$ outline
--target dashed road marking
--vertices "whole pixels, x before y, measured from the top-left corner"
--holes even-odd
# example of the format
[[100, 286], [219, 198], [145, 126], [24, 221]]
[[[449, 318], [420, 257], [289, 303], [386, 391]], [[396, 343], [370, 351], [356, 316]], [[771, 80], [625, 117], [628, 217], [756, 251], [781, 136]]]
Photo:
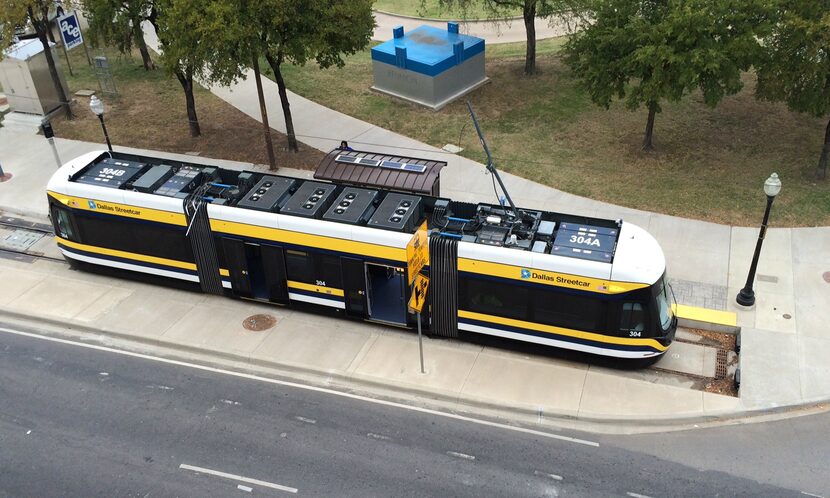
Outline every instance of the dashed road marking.
[[627, 492], [626, 495], [632, 498], [652, 498], [649, 496], [645, 495], [631, 492]]
[[269, 482], [214, 470], [185, 464], [180, 464], [179, 469], [188, 470], [196, 472], [215, 476], [238, 481], [279, 490], [295, 494], [298, 492], [299, 489], [270, 482]]
[[821, 495], [815, 494], [803, 491], [801, 491], [801, 494], [813, 497], [820, 498], [825, 498]]
[[392, 439], [388, 436], [383, 435], [370, 432], [366, 434], [369, 437], [380, 440], [389, 440]]
[[471, 455], [463, 453], [453, 451], [449, 451], [448, 450], [447, 455], [472, 461], [473, 461], [477, 458], [473, 455]]
[[310, 424], [315, 424], [318, 422], [314, 419], [312, 419], [300, 416], [295, 416], [294, 418], [299, 421]]
[[237, 487], [239, 489], [246, 492], [252, 492], [253, 488], [239, 484]]
[[236, 406], [240, 406], [241, 404], [240, 402], [226, 399], [220, 399], [220, 402], [230, 405]]
[[559, 481], [563, 481], [563, 477], [555, 474], [542, 472], [537, 470], [533, 472], [535, 476], [544, 477]]
[[599, 443], [591, 441], [528, 428], [520, 427], [431, 409], [344, 392], [331, 389], [302, 384], [295, 382], [278, 380], [257, 375], [238, 372], [177, 360], [170, 359], [103, 346], [84, 343], [1, 327], [0, 331], [16, 335], [106, 352], [152, 361], [196, 369], [204, 371], [253, 380], [293, 388], [322, 393], [415, 412], [491, 427], [593, 447], [600, 447]]

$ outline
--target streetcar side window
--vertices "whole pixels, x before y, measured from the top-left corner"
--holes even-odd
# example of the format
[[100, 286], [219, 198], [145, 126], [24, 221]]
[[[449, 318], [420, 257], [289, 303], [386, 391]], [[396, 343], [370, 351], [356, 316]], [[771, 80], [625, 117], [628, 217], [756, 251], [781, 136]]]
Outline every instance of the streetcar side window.
[[316, 256], [318, 272], [318, 280], [322, 280], [324, 286], [336, 288], [342, 288], [342, 278], [339, 258], [333, 256], [322, 254]]
[[191, 245], [186, 238], [184, 229], [174, 226], [141, 222], [134, 222], [97, 216], [76, 215], [75, 219], [83, 243], [93, 246], [112, 249], [149, 256], [187, 262], [194, 262]]
[[606, 330], [606, 302], [595, 298], [552, 292], [536, 291], [534, 295], [534, 321], [538, 323], [567, 328], [594, 332]]
[[623, 302], [620, 317], [620, 325], [619, 330], [629, 337], [641, 337], [646, 328], [646, 314], [643, 305], [637, 302]]
[[286, 273], [289, 280], [305, 283], [314, 283], [314, 277], [312, 260], [307, 252], [292, 250], [285, 250], [286, 268]]
[[69, 212], [67, 210], [57, 207], [53, 207], [53, 214], [55, 227], [59, 236], [64, 239], [72, 241], [78, 241], [71, 221]]
[[473, 312], [523, 320], [528, 320], [528, 293], [526, 288], [501, 283], [471, 279], [467, 279], [466, 284], [466, 291], [462, 299], [463, 308]]

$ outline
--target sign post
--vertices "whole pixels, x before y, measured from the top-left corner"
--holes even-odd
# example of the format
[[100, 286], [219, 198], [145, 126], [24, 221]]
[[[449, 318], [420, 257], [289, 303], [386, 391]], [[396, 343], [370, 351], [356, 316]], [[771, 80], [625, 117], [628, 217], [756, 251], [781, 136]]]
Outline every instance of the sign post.
[[409, 283], [411, 286], [411, 296], [409, 304], [409, 311], [416, 313], [419, 347], [421, 373], [425, 373], [423, 355], [423, 349], [421, 323], [421, 313], [425, 299], [429, 282], [428, 278], [419, 274], [421, 270], [429, 261], [429, 251], [427, 221], [424, 221], [414, 234], [406, 248], [409, 279]]
[[411, 297], [408, 305], [411, 312], [415, 312], [417, 317], [417, 326], [419, 342], [421, 373], [425, 373], [424, 367], [422, 339], [421, 322], [421, 313], [424, 304], [429, 283], [429, 278], [421, 275], [417, 274], [412, 290]]

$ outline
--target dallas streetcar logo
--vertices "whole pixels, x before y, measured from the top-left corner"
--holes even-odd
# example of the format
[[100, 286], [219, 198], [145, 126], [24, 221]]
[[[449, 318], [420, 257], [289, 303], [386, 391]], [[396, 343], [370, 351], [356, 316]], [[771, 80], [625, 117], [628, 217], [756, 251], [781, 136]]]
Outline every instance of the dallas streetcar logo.
[[527, 269], [521, 269], [521, 278], [524, 279], [530, 279], [531, 277], [531, 271]]

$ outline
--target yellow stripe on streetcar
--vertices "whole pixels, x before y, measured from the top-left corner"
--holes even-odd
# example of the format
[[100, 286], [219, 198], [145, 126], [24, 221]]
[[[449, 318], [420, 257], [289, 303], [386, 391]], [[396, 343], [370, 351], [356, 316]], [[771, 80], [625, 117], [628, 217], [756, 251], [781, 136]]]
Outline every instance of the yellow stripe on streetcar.
[[538, 332], [560, 335], [604, 343], [632, 346], [648, 346], [662, 352], [669, 349], [653, 339], [642, 338], [644, 339], [615, 337], [601, 334], [580, 331], [519, 320], [500, 317], [462, 310], [458, 310], [458, 317], [465, 318], [515, 327]]
[[344, 291], [341, 289], [327, 287], [310, 284], [289, 280], [288, 279], [287, 284], [289, 288], [308, 291], [323, 294], [325, 294], [342, 297], [344, 296]]
[[76, 249], [92, 253], [143, 262], [179, 268], [189, 270], [196, 271], [196, 265], [192, 263], [140, 254], [117, 250], [82, 244], [67, 240], [56, 235], [55, 239], [63, 245]]

